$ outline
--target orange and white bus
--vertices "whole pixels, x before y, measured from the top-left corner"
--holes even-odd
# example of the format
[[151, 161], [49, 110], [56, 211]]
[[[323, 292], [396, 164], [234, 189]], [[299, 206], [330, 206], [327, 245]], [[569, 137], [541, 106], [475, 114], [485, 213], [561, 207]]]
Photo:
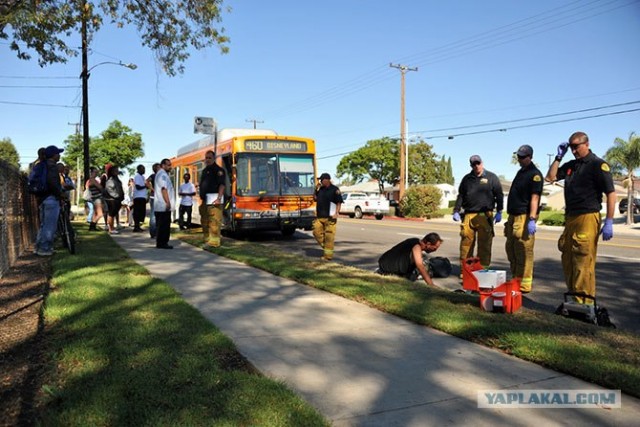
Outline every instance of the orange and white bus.
[[[252, 129], [221, 129], [216, 135], [203, 138], [178, 150], [177, 156], [171, 159], [173, 168], [172, 176], [178, 202], [178, 190], [185, 172], [189, 172], [196, 187], [205, 165], [204, 161], [205, 153], [210, 150], [215, 152], [217, 163], [227, 171], [224, 202], [223, 230], [232, 233], [248, 233], [259, 231], [280, 230], [285, 236], [292, 235], [296, 229], [310, 230], [316, 215], [314, 197], [317, 173], [316, 168], [315, 141], [308, 138], [277, 135], [275, 131]], [[196, 194], [193, 212], [193, 221], [199, 223], [198, 206], [201, 200]]]

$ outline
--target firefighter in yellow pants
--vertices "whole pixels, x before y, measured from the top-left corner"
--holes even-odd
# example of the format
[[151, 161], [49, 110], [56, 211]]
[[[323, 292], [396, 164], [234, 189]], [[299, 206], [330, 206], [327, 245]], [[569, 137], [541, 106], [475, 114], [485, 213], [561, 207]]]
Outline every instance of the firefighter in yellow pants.
[[203, 202], [198, 209], [201, 217], [201, 221], [203, 230], [204, 243], [212, 247], [219, 247], [221, 243], [221, 237], [222, 209], [222, 204], [212, 205], [207, 205]]
[[[496, 223], [501, 222], [504, 197], [499, 178], [493, 173], [484, 169], [484, 165], [479, 155], [472, 155], [469, 160], [471, 168], [471, 172], [464, 176], [458, 188], [458, 196], [453, 211], [453, 221], [461, 221], [460, 257], [462, 266], [467, 258], [472, 257], [477, 242], [478, 249], [477, 255], [483, 268], [489, 268], [491, 261], [492, 244], [494, 233], [494, 219]], [[461, 209], [465, 212], [463, 221], [460, 214]], [[493, 213], [495, 207], [496, 211], [495, 219]]]
[[[569, 137], [569, 142], [561, 143], [557, 149], [557, 156], [549, 168], [546, 180], [552, 182], [564, 179], [565, 213], [565, 228], [558, 242], [558, 247], [562, 254], [562, 265], [568, 292], [584, 293], [592, 297], [596, 295], [595, 270], [598, 237], [601, 233], [604, 241], [610, 240], [613, 236], [613, 219], [616, 196], [609, 165], [589, 149], [589, 137], [583, 132], [576, 132]], [[601, 230], [601, 218], [602, 194], [606, 194], [606, 218]], [[563, 157], [570, 149], [575, 159], [560, 165]], [[576, 297], [577, 302], [592, 303], [590, 299]]]
[[226, 171], [215, 162], [215, 154], [212, 150], [205, 153], [205, 167], [202, 171], [199, 182], [199, 194], [201, 201], [199, 209], [203, 231], [204, 242], [206, 246], [215, 247], [219, 247], [221, 244], [220, 232], [222, 220], [222, 211], [225, 197], [224, 194], [226, 179]]
[[316, 203], [316, 218], [313, 224], [313, 234], [318, 243], [323, 249], [322, 259], [329, 260], [333, 259], [336, 228], [337, 220], [343, 200], [339, 188], [332, 184], [330, 175], [324, 172], [318, 179], [320, 184], [316, 189], [314, 196]]
[[[601, 222], [600, 212], [565, 217], [565, 228], [558, 242], [558, 248], [562, 253], [561, 260], [567, 288], [570, 292], [584, 293], [594, 297], [596, 285], [595, 276], [595, 270], [597, 247]], [[577, 298], [581, 302], [590, 302], [590, 300], [585, 301], [581, 298]]]
[[534, 249], [537, 217], [539, 213], [540, 199], [543, 188], [543, 180], [541, 172], [532, 161], [533, 149], [530, 145], [522, 145], [515, 153], [520, 168], [512, 182], [507, 201], [507, 210], [509, 218], [505, 226], [505, 235], [506, 239], [505, 248], [513, 279], [520, 279], [520, 291], [524, 293], [531, 292], [533, 279]]
[[464, 260], [473, 256], [474, 250], [477, 242], [477, 256], [480, 260], [480, 264], [485, 268], [489, 267], [491, 263], [492, 247], [492, 242], [494, 234], [493, 225], [493, 213], [488, 213], [481, 212], [477, 213], [466, 213], [462, 222], [460, 234], [461, 238], [460, 245], [460, 251], [461, 265]]
[[524, 293], [531, 292], [532, 288], [533, 274], [535, 235], [529, 233], [527, 225], [529, 219], [526, 213], [521, 215], [510, 215], [505, 227], [504, 233], [506, 238], [505, 249], [510, 265], [511, 274], [513, 279], [520, 279], [520, 290]]
[[317, 218], [313, 223], [313, 235], [318, 243], [323, 249], [323, 259], [330, 260], [332, 259], [334, 251], [334, 245], [337, 221], [333, 218]]

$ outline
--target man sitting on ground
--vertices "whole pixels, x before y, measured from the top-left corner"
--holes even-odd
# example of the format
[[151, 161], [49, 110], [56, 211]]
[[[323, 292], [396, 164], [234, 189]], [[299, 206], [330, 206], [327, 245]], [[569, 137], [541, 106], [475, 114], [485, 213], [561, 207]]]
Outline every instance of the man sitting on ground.
[[379, 267], [378, 272], [384, 275], [397, 275], [413, 281], [420, 275], [428, 286], [435, 286], [432, 279], [427, 270], [427, 259], [423, 256], [423, 252], [428, 254], [437, 251], [443, 241], [437, 233], [429, 233], [421, 240], [417, 238], [410, 238], [399, 243], [384, 253], [378, 260]]

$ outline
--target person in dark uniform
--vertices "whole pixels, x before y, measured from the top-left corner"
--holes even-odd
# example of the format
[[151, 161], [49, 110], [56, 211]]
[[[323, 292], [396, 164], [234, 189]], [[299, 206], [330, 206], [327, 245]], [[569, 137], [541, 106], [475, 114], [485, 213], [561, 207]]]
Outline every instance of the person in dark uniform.
[[[461, 221], [460, 265], [468, 258], [473, 257], [474, 250], [477, 240], [478, 248], [477, 255], [483, 268], [489, 268], [491, 261], [492, 242], [494, 235], [493, 224], [501, 221], [504, 199], [502, 188], [498, 177], [493, 173], [485, 170], [481, 157], [473, 154], [470, 159], [471, 172], [464, 176], [459, 186], [457, 198], [453, 212], [453, 221]], [[492, 214], [495, 207], [497, 215]], [[463, 210], [464, 215], [461, 217], [460, 211]]]
[[540, 199], [543, 187], [543, 181], [542, 174], [532, 161], [533, 151], [532, 147], [528, 145], [522, 145], [515, 153], [521, 168], [517, 173], [513, 181], [508, 195], [507, 210], [509, 217], [504, 230], [506, 239], [505, 248], [513, 279], [520, 279], [520, 290], [524, 293], [531, 292], [532, 288], [536, 223], [539, 213]]
[[205, 246], [214, 247], [219, 247], [221, 244], [221, 227], [223, 215], [224, 195], [226, 176], [225, 170], [215, 162], [215, 155], [213, 151], [207, 151], [205, 154], [205, 167], [202, 172], [199, 182], [199, 194], [201, 201], [199, 208], [203, 231], [204, 242]]
[[320, 185], [316, 190], [314, 197], [317, 203], [316, 210], [317, 217], [313, 223], [313, 235], [323, 249], [322, 259], [327, 260], [331, 260], [334, 253], [334, 244], [337, 220], [343, 200], [339, 188], [331, 183], [331, 178], [328, 173], [324, 173], [319, 177]]
[[410, 280], [414, 280], [417, 276], [416, 272], [421, 275], [426, 284], [430, 286], [435, 286], [432, 279], [425, 266], [423, 252], [428, 254], [437, 251], [443, 241], [437, 233], [429, 233], [421, 239], [415, 238], [409, 238], [399, 243], [387, 251], [379, 258], [378, 263], [379, 266], [378, 273], [385, 275], [389, 274], [404, 277]]
[[[616, 197], [609, 165], [589, 149], [589, 137], [583, 132], [574, 132], [567, 142], [561, 143], [558, 147], [556, 156], [547, 173], [546, 180], [553, 182], [564, 179], [565, 215], [565, 227], [557, 245], [562, 254], [562, 265], [567, 287], [570, 292], [584, 293], [592, 297], [596, 295], [595, 268], [598, 238], [601, 233], [604, 241], [609, 241], [613, 236], [613, 219]], [[603, 193], [606, 194], [606, 216], [603, 227], [600, 213]], [[576, 159], [559, 166], [562, 160], [569, 148]], [[575, 298], [579, 302], [593, 302], [582, 298]]]

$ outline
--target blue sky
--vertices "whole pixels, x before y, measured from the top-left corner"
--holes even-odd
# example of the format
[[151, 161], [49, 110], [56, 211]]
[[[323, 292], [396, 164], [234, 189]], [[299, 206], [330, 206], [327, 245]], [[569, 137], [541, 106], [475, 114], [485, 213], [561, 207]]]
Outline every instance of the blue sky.
[[[295, 0], [229, 0], [232, 12], [223, 16], [223, 24], [230, 39], [230, 52], [222, 56], [216, 48], [193, 52], [184, 74], [170, 79], [159, 71], [152, 53], [141, 45], [134, 29], [104, 27], [93, 40], [90, 66], [106, 61], [134, 62], [139, 67], [135, 70], [105, 64], [94, 69], [89, 80], [90, 132], [94, 137], [116, 118], [143, 136], [145, 155], [141, 162], [149, 164], [174, 155], [178, 148], [199, 138], [193, 131], [193, 116], [213, 116], [221, 127], [252, 127], [247, 118], [265, 122], [258, 125], [285, 134], [314, 138], [317, 142], [319, 170], [333, 174], [341, 156], [364, 145], [367, 140], [400, 135], [400, 71], [389, 66], [390, 62], [420, 69], [406, 74], [406, 115], [411, 139], [420, 136], [433, 146], [437, 154], [451, 156], [457, 183], [468, 170], [468, 157], [473, 154], [482, 155], [487, 169], [511, 179], [518, 168], [510, 163], [511, 153], [524, 143], [534, 146], [534, 159], [545, 172], [550, 153], [576, 129], [589, 133], [593, 152], [602, 156], [617, 136], [626, 139], [631, 131], [640, 131], [640, 111], [613, 114], [640, 107], [640, 55], [640, 0], [539, 0], [535, 2], [507, 0], [397, 1], [333, 0], [310, 2]], [[33, 160], [38, 146], [61, 145], [81, 118], [80, 57], [72, 59], [66, 64], [40, 68], [35, 60], [21, 61], [15, 58], [4, 41], [0, 41], [0, 137], [11, 137], [24, 165]], [[29, 88], [16, 86], [72, 86], [68, 88]], [[553, 121], [565, 122], [521, 128], [513, 128]], [[607, 115], [576, 121], [566, 120], [595, 115]], [[15, 103], [61, 105], [71, 107], [24, 105]], [[463, 136], [459, 134], [496, 130], [502, 130]], [[540, 116], [552, 116], [535, 120], [521, 120]]]

